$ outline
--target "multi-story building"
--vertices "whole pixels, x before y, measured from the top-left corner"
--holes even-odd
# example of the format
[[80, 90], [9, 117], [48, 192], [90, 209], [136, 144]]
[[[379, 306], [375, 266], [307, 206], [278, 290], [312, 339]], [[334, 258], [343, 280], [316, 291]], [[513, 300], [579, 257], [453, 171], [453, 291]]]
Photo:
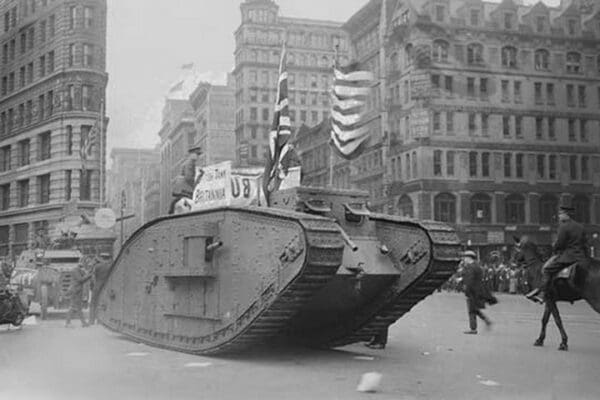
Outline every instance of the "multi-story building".
[[235, 149], [234, 120], [232, 116], [235, 114], [235, 89], [233, 79], [228, 79], [228, 85], [214, 85], [207, 82], [201, 82], [191, 95], [190, 100], [194, 115], [197, 145], [202, 149], [197, 161], [197, 166], [204, 166], [235, 159]]
[[[381, 20], [386, 20], [384, 56], [386, 99], [381, 111], [385, 116], [388, 135], [382, 135], [383, 162], [387, 167], [379, 189], [387, 200], [387, 211], [424, 219], [433, 219], [455, 225], [466, 244], [503, 248], [513, 242], [511, 237], [526, 234], [543, 244], [550, 244], [554, 230], [554, 216], [560, 201], [570, 202], [576, 210], [575, 219], [584, 223], [593, 231], [600, 230], [600, 79], [600, 10], [577, 0], [563, 1], [559, 7], [549, 7], [541, 3], [529, 7], [509, 0], [494, 3], [477, 0], [420, 0], [387, 2], [387, 17], [381, 18], [381, 0], [373, 0], [345, 25], [351, 30], [353, 48], [360, 55], [360, 36], [352, 30], [354, 25], [362, 34]], [[372, 174], [373, 167], [366, 163], [365, 173]], [[361, 183], [351, 176], [354, 185]], [[358, 169], [362, 164], [352, 161]]]
[[[64, 205], [75, 201], [79, 210], [90, 212], [101, 205], [101, 181], [104, 153], [106, 121], [101, 113], [107, 79], [105, 60], [106, 34], [106, 0], [4, 0], [0, 5], [0, 255], [16, 255], [32, 244], [37, 230], [47, 231], [60, 219]], [[87, 142], [91, 131], [96, 143], [82, 161], [80, 146]]]
[[[124, 216], [134, 216], [124, 221], [123, 225], [124, 237], [128, 236], [154, 216], [147, 215], [146, 200], [148, 185], [152, 185], [157, 175], [151, 176], [159, 171], [156, 166], [160, 163], [160, 150], [154, 149], [113, 148], [110, 155], [111, 159], [111, 169], [109, 173], [111, 178], [108, 195], [109, 206], [114, 210], [116, 215], [119, 216], [124, 202]], [[126, 201], [122, 201], [124, 195]], [[151, 204], [151, 208], [157, 207]]]
[[247, 0], [241, 4], [242, 23], [235, 33], [236, 44], [234, 77], [236, 88], [235, 136], [237, 153], [235, 158], [243, 166], [264, 164], [264, 155], [268, 148], [268, 136], [273, 117], [278, 78], [278, 70], [282, 45], [285, 40], [288, 53], [287, 62], [289, 93], [290, 117], [293, 128], [304, 124], [315, 125], [328, 115], [329, 99], [328, 92], [332, 78], [332, 67], [335, 57], [334, 47], [338, 46], [339, 50], [338, 55], [341, 62], [347, 62], [349, 46], [347, 34], [342, 29], [342, 23], [283, 17], [279, 16], [279, 7], [273, 0]]

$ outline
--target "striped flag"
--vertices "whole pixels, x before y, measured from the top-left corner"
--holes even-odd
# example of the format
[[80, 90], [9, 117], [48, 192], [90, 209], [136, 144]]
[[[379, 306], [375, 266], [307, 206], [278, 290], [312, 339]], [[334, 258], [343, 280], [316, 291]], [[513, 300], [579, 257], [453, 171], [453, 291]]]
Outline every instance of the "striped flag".
[[289, 114], [288, 89], [288, 76], [286, 64], [287, 56], [285, 42], [282, 48], [279, 69], [279, 75], [276, 100], [275, 104], [273, 121], [269, 137], [269, 150], [266, 155], [267, 157], [263, 182], [263, 189], [268, 206], [270, 194], [278, 189], [281, 182], [287, 174], [288, 167], [290, 156], [293, 151], [293, 147], [288, 142], [291, 135], [291, 124]]
[[80, 151], [80, 155], [83, 162], [92, 156], [93, 147], [95, 146], [98, 141], [100, 133], [100, 122], [98, 119], [86, 135], [82, 139]]
[[334, 65], [334, 84], [331, 93], [331, 139], [330, 143], [338, 154], [345, 159], [352, 159], [358, 157], [362, 152], [370, 137], [369, 123], [373, 120], [366, 120], [364, 117], [366, 101], [370, 93], [374, 78], [371, 72], [358, 70], [358, 64], [354, 63], [346, 68], [340, 68]]

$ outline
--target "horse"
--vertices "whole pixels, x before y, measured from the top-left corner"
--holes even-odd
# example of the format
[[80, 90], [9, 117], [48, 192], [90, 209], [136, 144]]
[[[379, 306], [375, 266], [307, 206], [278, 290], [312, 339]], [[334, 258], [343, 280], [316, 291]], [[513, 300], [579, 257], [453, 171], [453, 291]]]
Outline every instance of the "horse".
[[[573, 302], [581, 300], [585, 300], [596, 312], [600, 313], [600, 260], [591, 259], [584, 263], [575, 265], [568, 276], [563, 276], [562, 272], [555, 277], [545, 295], [545, 307], [541, 323], [541, 330], [539, 336], [534, 342], [534, 346], [543, 346], [546, 334], [546, 327], [549, 321], [550, 315], [552, 315], [561, 335], [561, 342], [558, 349], [562, 351], [568, 351], [568, 338], [562, 322], [557, 304], [560, 301]], [[536, 244], [527, 237], [515, 238], [516, 250], [513, 260], [517, 265], [526, 270], [527, 281], [531, 289], [539, 287], [542, 277], [542, 269], [544, 262]]]

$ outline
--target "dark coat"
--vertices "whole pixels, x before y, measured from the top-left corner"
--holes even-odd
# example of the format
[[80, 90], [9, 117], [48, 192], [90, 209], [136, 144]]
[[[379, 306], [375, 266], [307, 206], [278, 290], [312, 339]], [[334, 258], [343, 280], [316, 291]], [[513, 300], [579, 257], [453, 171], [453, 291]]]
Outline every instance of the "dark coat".
[[570, 220], [560, 224], [556, 241], [553, 247], [554, 250], [559, 256], [555, 262], [563, 264], [569, 264], [584, 260], [587, 258], [587, 250], [586, 246], [587, 242], [585, 231], [582, 225], [572, 220]]
[[481, 309], [485, 308], [485, 303], [488, 302], [494, 305], [497, 301], [483, 282], [483, 271], [477, 260], [470, 264], [465, 264], [463, 274], [463, 281], [465, 294], [469, 301], [469, 307], [476, 309]]

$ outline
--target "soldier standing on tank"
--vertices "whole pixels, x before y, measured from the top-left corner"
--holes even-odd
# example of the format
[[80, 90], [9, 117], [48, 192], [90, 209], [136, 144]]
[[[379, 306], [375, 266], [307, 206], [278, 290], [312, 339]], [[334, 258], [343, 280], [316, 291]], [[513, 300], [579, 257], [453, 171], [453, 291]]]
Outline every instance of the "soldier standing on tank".
[[89, 325], [85, 320], [83, 312], [83, 302], [84, 286], [87, 281], [91, 279], [92, 275], [86, 271], [82, 263], [80, 263], [73, 273], [70, 291], [70, 308], [67, 314], [65, 327], [72, 327], [70, 322], [73, 316], [80, 318], [83, 327], [88, 327]]

